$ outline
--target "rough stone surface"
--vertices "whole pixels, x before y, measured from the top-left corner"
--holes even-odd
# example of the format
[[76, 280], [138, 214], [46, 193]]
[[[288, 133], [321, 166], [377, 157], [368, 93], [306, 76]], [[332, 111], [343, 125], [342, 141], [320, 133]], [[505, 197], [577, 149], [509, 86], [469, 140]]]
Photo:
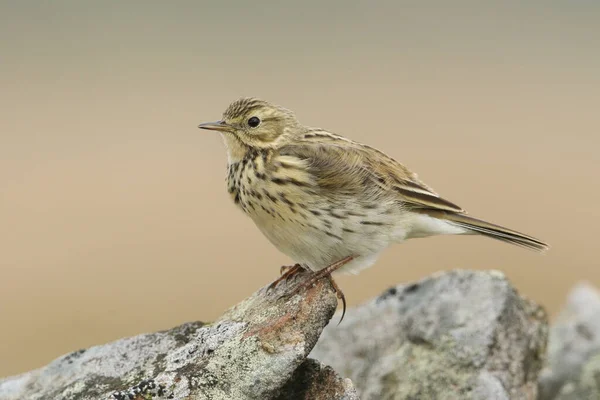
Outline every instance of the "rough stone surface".
[[326, 279], [309, 289], [291, 298], [281, 298], [285, 284], [268, 294], [264, 288], [224, 314], [219, 320], [211, 324], [189, 323], [167, 331], [141, 335], [69, 354], [58, 359], [43, 368], [18, 376], [0, 380], [0, 400], [26, 399], [31, 400], [54, 399], [71, 400], [126, 399], [241, 399], [272, 399], [283, 390], [297, 390], [292, 381], [284, 388], [292, 376], [305, 380], [307, 393], [316, 393], [320, 390], [333, 390], [337, 395], [332, 399], [355, 399], [354, 390], [349, 382], [336, 377], [332, 370], [305, 360], [335, 310], [338, 300]]
[[600, 353], [599, 353], [589, 359], [580, 370], [577, 378], [566, 382], [561, 388], [559, 394], [554, 398], [557, 400], [596, 400], [600, 399]]
[[[557, 318], [550, 331], [548, 350], [548, 367], [544, 369], [540, 378], [540, 400], [553, 400], [560, 392], [563, 399], [585, 399], [589, 397], [565, 397], [567, 392], [584, 384], [586, 372], [582, 372], [585, 366], [588, 375], [596, 368], [597, 373], [600, 359], [594, 357], [595, 362], [590, 361], [594, 356], [600, 354], [600, 292], [590, 285], [582, 282], [574, 288], [569, 295], [566, 306]], [[569, 387], [561, 391], [566, 382], [570, 382]], [[600, 396], [592, 398], [600, 399]]]
[[355, 388], [350, 380], [339, 377], [331, 367], [325, 366], [318, 361], [311, 359], [307, 359], [294, 373], [292, 377], [278, 395], [277, 400], [358, 400], [359, 398]]
[[394, 287], [378, 298], [363, 305], [349, 310], [343, 324], [326, 328], [311, 356], [333, 367], [340, 375], [350, 378], [364, 400], [429, 399], [448, 400], [463, 399], [508, 400], [535, 399], [537, 395], [537, 378], [543, 362], [547, 336], [547, 317], [542, 309], [518, 295], [501, 272], [454, 271], [437, 275], [414, 284]]

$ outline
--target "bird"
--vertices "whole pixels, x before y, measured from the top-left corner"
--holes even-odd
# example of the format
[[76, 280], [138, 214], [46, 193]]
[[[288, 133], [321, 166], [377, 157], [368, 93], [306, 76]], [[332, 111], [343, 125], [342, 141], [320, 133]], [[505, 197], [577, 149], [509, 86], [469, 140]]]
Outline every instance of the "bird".
[[543, 252], [549, 248], [548, 244], [531, 236], [469, 216], [464, 209], [439, 195], [408, 168], [378, 149], [323, 129], [302, 125], [292, 110], [255, 97], [242, 97], [231, 103], [218, 121], [202, 123], [198, 128], [220, 132], [227, 150], [227, 190], [234, 203], [249, 217], [272, 244], [297, 264], [281, 267], [281, 276], [271, 284], [270, 288], [302, 271], [309, 271], [311, 277], [290, 292], [295, 293], [325, 277], [330, 281], [343, 305], [342, 320], [346, 307], [345, 296], [331, 276], [333, 272], [357, 273], [374, 264], [385, 248], [409, 239], [443, 235], [481, 235], [526, 248]]

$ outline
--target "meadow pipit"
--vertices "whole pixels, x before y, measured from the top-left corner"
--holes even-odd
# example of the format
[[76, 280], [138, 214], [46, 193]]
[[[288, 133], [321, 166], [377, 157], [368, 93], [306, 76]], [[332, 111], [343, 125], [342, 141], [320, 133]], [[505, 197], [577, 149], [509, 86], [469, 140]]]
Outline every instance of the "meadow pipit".
[[329, 277], [345, 307], [343, 294], [329, 275], [337, 269], [354, 273], [373, 264], [383, 250], [391, 244], [409, 239], [445, 234], [479, 234], [523, 247], [540, 251], [548, 248], [544, 242], [524, 234], [468, 216], [462, 208], [442, 198], [405, 166], [376, 149], [319, 128], [312, 128], [302, 125], [291, 111], [255, 98], [242, 98], [229, 105], [220, 121], [200, 124], [199, 128], [220, 131], [226, 145], [228, 158], [227, 188], [234, 202], [251, 218], [266, 237], [280, 250], [298, 263], [287, 271], [276, 283], [303, 269], [314, 271], [311, 279], [296, 288], [294, 292], [325, 276]]

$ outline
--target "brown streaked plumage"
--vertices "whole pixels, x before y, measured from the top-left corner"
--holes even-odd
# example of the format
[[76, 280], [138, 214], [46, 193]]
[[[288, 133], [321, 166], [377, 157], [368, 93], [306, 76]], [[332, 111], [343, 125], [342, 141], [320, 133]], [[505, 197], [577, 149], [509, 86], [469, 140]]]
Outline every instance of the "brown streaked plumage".
[[280, 250], [305, 268], [314, 271], [320, 271], [342, 260], [347, 260], [340, 270], [356, 272], [371, 265], [382, 250], [390, 245], [407, 239], [444, 234], [479, 234], [527, 248], [542, 251], [548, 247], [545, 243], [533, 237], [468, 216], [462, 208], [440, 196], [407, 168], [381, 151], [319, 128], [312, 128], [302, 125], [291, 111], [255, 98], [242, 98], [232, 103], [226, 110], [221, 121], [201, 124], [199, 128], [219, 131], [224, 138], [228, 156], [227, 186], [233, 201], [249, 216], [268, 239]]

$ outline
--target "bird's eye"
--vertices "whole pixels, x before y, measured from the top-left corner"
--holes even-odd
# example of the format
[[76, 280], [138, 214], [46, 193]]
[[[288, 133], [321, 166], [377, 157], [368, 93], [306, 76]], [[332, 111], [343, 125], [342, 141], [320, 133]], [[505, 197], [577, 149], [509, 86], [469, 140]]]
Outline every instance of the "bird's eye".
[[260, 123], [261, 122], [259, 118], [255, 116], [248, 119], [248, 125], [253, 128], [256, 128]]

